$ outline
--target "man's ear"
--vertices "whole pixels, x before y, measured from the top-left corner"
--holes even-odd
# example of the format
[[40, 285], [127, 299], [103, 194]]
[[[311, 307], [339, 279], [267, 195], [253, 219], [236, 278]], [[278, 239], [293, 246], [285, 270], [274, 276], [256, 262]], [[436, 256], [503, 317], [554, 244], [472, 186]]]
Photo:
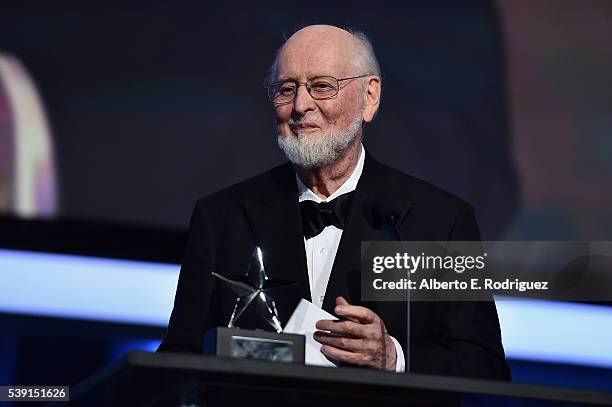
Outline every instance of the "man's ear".
[[381, 82], [380, 77], [376, 76], [371, 76], [367, 78], [368, 82], [364, 94], [364, 104], [363, 121], [367, 123], [372, 121], [379, 107], [381, 95]]

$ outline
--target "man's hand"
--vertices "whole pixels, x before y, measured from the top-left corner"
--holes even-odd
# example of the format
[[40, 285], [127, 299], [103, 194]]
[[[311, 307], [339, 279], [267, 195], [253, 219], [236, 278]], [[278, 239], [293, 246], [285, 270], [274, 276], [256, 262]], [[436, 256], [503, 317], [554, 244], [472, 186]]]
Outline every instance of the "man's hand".
[[314, 339], [322, 344], [321, 352], [329, 357], [342, 362], [392, 371], [396, 369], [396, 350], [393, 342], [387, 332], [384, 323], [376, 313], [365, 307], [351, 305], [342, 297], [337, 297], [334, 313], [342, 320], [338, 321], [328, 320], [319, 320], [316, 324], [316, 328], [320, 330], [314, 333]]

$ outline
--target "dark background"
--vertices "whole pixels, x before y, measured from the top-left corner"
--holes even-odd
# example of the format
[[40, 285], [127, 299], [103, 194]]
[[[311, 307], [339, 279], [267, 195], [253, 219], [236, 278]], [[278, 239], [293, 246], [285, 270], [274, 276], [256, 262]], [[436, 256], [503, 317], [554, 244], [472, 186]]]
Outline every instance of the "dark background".
[[[475, 205], [484, 239], [608, 240], [612, 234], [612, 82], [608, 74], [612, 71], [612, 4], [604, 0], [502, 0], [378, 2], [352, 1], [275, 2], [133, 1], [3, 1], [0, 5], [0, 52], [11, 53], [24, 63], [40, 90], [52, 128], [58, 174], [60, 204], [56, 224], [40, 229], [0, 222], [1, 247], [41, 248], [66, 249], [61, 237], [70, 222], [101, 222], [151, 233], [170, 233], [149, 247], [127, 248], [125, 256], [156, 259], [156, 251], [167, 249], [166, 259], [179, 259], [187, 222], [196, 199], [285, 161], [275, 142], [272, 114], [262, 82], [276, 50], [297, 26], [312, 23], [328, 23], [362, 29], [371, 39], [383, 71], [382, 110], [365, 132], [365, 145], [377, 159], [455, 193]], [[162, 336], [163, 329], [0, 314], [0, 384], [73, 384], [109, 361]], [[515, 381], [610, 389], [610, 370], [510, 360]], [[112, 242], [113, 228], [89, 239], [86, 225], [66, 244], [79, 252], [116, 253], [122, 242]], [[40, 234], [14, 244], [15, 236], [30, 236], [34, 229]]]
[[0, 50], [16, 54], [31, 71], [48, 109], [56, 146], [62, 217], [108, 219], [173, 227], [185, 227], [194, 201], [201, 196], [263, 171], [285, 160], [276, 145], [272, 109], [268, 104], [262, 82], [276, 50], [297, 26], [310, 23], [328, 23], [361, 29], [371, 37], [383, 71], [383, 95], [381, 111], [374, 123], [366, 130], [365, 145], [376, 158], [409, 173], [428, 180], [476, 204], [486, 239], [499, 237], [518, 201], [515, 173], [510, 157], [507, 113], [504, 96], [504, 46], [496, 7], [489, 1], [454, 2], [434, 0], [372, 7], [371, 2], [240, 2], [229, 8], [222, 2], [131, 2], [114, 4], [108, 1], [74, 2], [8, 2], [3, 5], [0, 20]]

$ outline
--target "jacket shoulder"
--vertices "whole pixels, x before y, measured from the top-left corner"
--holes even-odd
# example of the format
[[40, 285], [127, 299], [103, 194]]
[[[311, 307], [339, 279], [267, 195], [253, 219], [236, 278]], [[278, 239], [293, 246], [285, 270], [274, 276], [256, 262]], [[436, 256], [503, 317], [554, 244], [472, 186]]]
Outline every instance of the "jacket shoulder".
[[380, 166], [379, 171], [384, 172], [388, 181], [387, 188], [391, 188], [394, 192], [403, 196], [416, 204], [426, 204], [438, 208], [443, 208], [447, 210], [462, 210], [471, 206], [468, 202], [452, 193], [445, 190], [431, 183], [411, 175], [405, 174], [399, 170], [381, 163], [376, 164]]
[[240, 205], [245, 198], [257, 196], [263, 196], [274, 191], [283, 186], [287, 188], [291, 187], [290, 183], [295, 181], [295, 175], [292, 167], [289, 163], [285, 163], [264, 172], [205, 196], [198, 199], [196, 207], [201, 206], [208, 208], [210, 210], [219, 210], [236, 205]]
[[403, 238], [407, 240], [438, 241], [455, 240], [480, 240], [480, 234], [474, 210], [471, 204], [451, 193], [430, 183], [385, 165], [372, 161], [369, 183], [375, 183], [378, 190], [384, 189], [384, 195], [394, 202], [395, 207], [405, 207], [409, 203], [409, 211], [403, 223], [405, 230]]

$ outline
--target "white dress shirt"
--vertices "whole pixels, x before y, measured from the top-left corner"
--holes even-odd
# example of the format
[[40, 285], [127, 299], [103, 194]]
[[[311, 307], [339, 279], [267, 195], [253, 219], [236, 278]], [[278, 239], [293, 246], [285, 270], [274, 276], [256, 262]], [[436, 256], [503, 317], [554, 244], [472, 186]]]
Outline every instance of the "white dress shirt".
[[[324, 297], [343, 230], [331, 225], [324, 228], [321, 233], [304, 241], [312, 303], [318, 307], [322, 307]], [[299, 194], [299, 202], [310, 200], [318, 203], [331, 201], [337, 197], [355, 190], [363, 170], [365, 158], [365, 151], [362, 144], [358, 163], [350, 177], [332, 194], [324, 200], [319, 197], [301, 182], [300, 178], [296, 175]], [[391, 337], [395, 347], [397, 356], [396, 363], [396, 372], [405, 372], [404, 354], [401, 346], [395, 338]]]

